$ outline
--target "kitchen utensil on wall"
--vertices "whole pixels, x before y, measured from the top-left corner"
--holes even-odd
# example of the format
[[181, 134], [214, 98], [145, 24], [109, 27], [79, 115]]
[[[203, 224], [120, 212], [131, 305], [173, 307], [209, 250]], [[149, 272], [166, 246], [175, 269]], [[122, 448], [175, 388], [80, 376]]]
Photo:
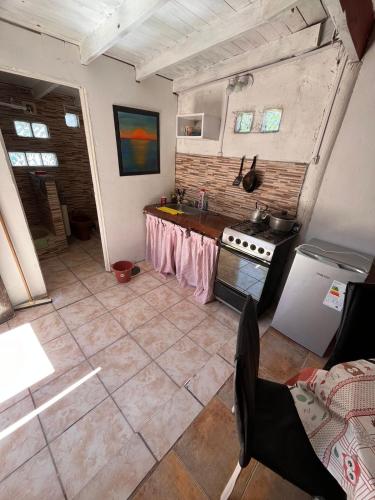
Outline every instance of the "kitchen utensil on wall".
[[292, 216], [287, 214], [287, 211], [283, 210], [285, 211], [275, 212], [271, 213], [269, 217], [269, 227], [275, 231], [282, 232], [289, 232], [293, 229], [297, 222], [296, 218]]
[[257, 156], [256, 154], [253, 158], [252, 164], [250, 168], [250, 171], [244, 176], [242, 184], [243, 184], [243, 187], [246, 192], [253, 192], [256, 187], [256, 183], [257, 181], [255, 168]]
[[243, 167], [246, 156], [244, 155], [241, 160], [241, 163], [239, 173], [238, 175], [233, 182], [233, 186], [238, 186], [240, 185], [242, 180], [243, 180], [243, 174], [242, 176]]
[[259, 223], [266, 220], [268, 216], [268, 206], [264, 204], [262, 209], [261, 204], [260, 205], [257, 201], [255, 210], [251, 211], [250, 214], [249, 218], [252, 222], [257, 223]]

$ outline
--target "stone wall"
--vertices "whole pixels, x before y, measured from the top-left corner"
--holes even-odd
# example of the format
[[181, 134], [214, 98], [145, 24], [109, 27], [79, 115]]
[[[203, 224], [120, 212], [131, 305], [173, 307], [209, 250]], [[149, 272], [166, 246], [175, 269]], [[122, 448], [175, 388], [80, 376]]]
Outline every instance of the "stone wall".
[[[272, 210], [286, 210], [292, 215], [296, 215], [299, 198], [307, 169], [307, 165], [299, 163], [269, 161], [258, 159], [256, 165], [256, 170], [260, 186], [252, 193], [247, 193], [241, 185], [237, 187], [232, 185], [235, 178], [238, 174], [241, 161], [241, 158], [181, 154], [177, 152], [176, 159], [176, 187], [186, 189], [186, 201], [193, 201], [197, 199], [199, 190], [204, 187], [208, 193], [209, 209], [240, 219], [247, 218], [251, 209], [255, 208], [256, 201], [266, 204]], [[243, 171], [244, 175], [249, 171], [252, 159], [246, 159]]]

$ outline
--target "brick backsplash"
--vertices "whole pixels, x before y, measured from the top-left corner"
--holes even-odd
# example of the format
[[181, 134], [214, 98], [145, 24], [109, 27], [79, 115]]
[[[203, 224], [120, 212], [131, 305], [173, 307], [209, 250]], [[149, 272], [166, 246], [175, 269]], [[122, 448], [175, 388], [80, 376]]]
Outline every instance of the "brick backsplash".
[[[176, 153], [176, 188], [186, 188], [186, 195], [185, 200], [191, 202], [197, 200], [199, 189], [204, 188], [208, 191], [209, 209], [240, 219], [247, 218], [250, 210], [254, 208], [256, 201], [266, 204], [272, 210], [287, 210], [289, 214], [296, 215], [301, 191], [308, 165], [300, 163], [267, 161], [257, 159], [256, 170], [260, 186], [252, 193], [247, 193], [241, 185], [237, 187], [232, 185], [233, 181], [238, 174], [241, 158], [195, 155]], [[244, 176], [249, 170], [252, 160], [250, 158], [245, 161], [243, 172]]]

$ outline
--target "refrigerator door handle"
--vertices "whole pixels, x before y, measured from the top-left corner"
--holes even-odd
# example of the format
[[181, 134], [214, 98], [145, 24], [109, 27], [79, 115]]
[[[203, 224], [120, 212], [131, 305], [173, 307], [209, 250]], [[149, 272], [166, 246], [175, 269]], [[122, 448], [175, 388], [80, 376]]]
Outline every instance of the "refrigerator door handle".
[[296, 249], [298, 253], [302, 254], [304, 256], [321, 262], [325, 262], [336, 267], [338, 267], [338, 266], [337, 262], [330, 258], [326, 256], [323, 256], [317, 253], [315, 253], [309, 250], [305, 250], [302, 245]]
[[338, 262], [327, 256], [323, 256], [319, 254], [313, 252], [309, 250], [305, 250], [302, 245], [299, 247], [297, 247], [297, 251], [303, 255], [309, 258], [323, 262], [325, 262], [333, 266], [347, 271], [360, 273], [361, 274], [367, 275], [368, 273], [366, 270], [361, 268], [352, 266], [348, 264]]
[[368, 273], [363, 269], [354, 267], [347, 264], [339, 263], [337, 263], [338, 267], [341, 269], [346, 270], [351, 272], [355, 272], [366, 275]]

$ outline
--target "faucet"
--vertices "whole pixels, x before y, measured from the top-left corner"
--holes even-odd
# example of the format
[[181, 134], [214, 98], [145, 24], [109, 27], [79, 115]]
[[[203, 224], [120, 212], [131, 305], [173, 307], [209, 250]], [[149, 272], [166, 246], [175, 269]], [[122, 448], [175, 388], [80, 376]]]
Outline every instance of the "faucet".
[[177, 203], [182, 205], [183, 201], [186, 191], [186, 189], [181, 189], [177, 188], [176, 190], [177, 198]]

